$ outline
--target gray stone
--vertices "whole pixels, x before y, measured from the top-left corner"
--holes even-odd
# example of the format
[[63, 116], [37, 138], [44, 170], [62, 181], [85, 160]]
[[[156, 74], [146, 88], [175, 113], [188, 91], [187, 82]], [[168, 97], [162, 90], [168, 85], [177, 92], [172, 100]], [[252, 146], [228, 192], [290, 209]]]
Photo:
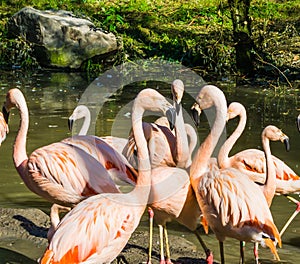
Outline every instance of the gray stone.
[[42, 11], [29, 7], [25, 7], [11, 17], [8, 22], [7, 26], [9, 34], [14, 37], [21, 36], [28, 42], [33, 44], [34, 55], [39, 63], [43, 66], [50, 67], [62, 67], [76, 69], [80, 67], [83, 61], [96, 56], [110, 53], [111, 52], [117, 50], [117, 41], [115, 35], [111, 33], [104, 32], [96, 27], [91, 21], [74, 16], [71, 12], [65, 11]]

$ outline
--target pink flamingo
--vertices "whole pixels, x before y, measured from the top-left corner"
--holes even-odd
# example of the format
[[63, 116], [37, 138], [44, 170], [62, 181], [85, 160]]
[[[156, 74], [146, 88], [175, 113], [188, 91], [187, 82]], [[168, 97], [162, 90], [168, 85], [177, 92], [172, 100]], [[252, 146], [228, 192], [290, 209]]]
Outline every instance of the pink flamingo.
[[[177, 149], [176, 138], [172, 132], [166, 124], [166, 120], [162, 119], [160, 120], [164, 120], [158, 124], [154, 123], [149, 123], [143, 122], [143, 129], [147, 142], [151, 163], [152, 168], [163, 166], [176, 167], [179, 153]], [[135, 143], [134, 138], [132, 130], [128, 138], [128, 142], [123, 151], [124, 155], [127, 159], [134, 167], [136, 166], [135, 153]], [[177, 92], [182, 88], [181, 95], [183, 95], [183, 91], [184, 87], [182, 81], [178, 82], [175, 80], [172, 85], [177, 87]], [[184, 158], [182, 159], [187, 159], [185, 152], [180, 156]], [[188, 149], [188, 144], [181, 144], [183, 145]], [[182, 140], [187, 141], [187, 139], [183, 137]]]
[[[283, 227], [280, 232], [280, 235], [282, 235], [285, 231], [294, 218], [297, 216], [300, 211], [300, 201], [299, 201], [294, 198], [290, 196], [285, 196], [289, 199], [296, 204], [296, 210], [294, 212], [287, 221], [285, 225]], [[299, 132], [300, 132], [300, 114], [299, 114], [296, 120], [297, 127]]]
[[[242, 241], [251, 242], [258, 242], [269, 247], [278, 260], [279, 258], [275, 247], [273, 241], [277, 240], [281, 246], [281, 240], [277, 228], [274, 223], [268, 204], [259, 187], [244, 174], [233, 168], [220, 169], [214, 164], [209, 163], [212, 153], [226, 124], [226, 99], [222, 91], [215, 86], [211, 85], [206, 85], [200, 91], [196, 98], [196, 102], [192, 108], [194, 112], [199, 112], [214, 105], [216, 109], [216, 118], [209, 134], [205, 140], [200, 146], [193, 160], [190, 170], [191, 183], [196, 195], [201, 210], [210, 227], [215, 234], [219, 242], [220, 247], [221, 263], [225, 263], [223, 244], [226, 237], [231, 237], [240, 241], [240, 246], [242, 246]], [[240, 260], [244, 261], [242, 255]]]
[[[87, 135], [91, 120], [91, 115], [89, 110], [87, 106], [83, 105], [78, 105], [73, 111], [71, 115], [68, 120], [69, 129], [71, 130], [75, 121], [80, 119], [84, 119], [83, 120], [82, 126], [78, 134], [83, 136]], [[124, 148], [127, 143], [128, 139], [119, 137], [105, 136], [101, 137], [100, 138], [115, 149], [121, 154]]]
[[[175, 157], [176, 166], [182, 168], [188, 168], [191, 164], [191, 157], [194, 150], [197, 144], [197, 135], [195, 130], [189, 123], [184, 123], [182, 107], [181, 103], [184, 91], [184, 83], [179, 79], [177, 79], [172, 82], [171, 86], [171, 90], [173, 99], [173, 104], [176, 109], [177, 114], [175, 128], [172, 132], [174, 134], [176, 142], [176, 159]], [[155, 124], [168, 127], [168, 123], [165, 117], [161, 117], [155, 121]]]
[[[85, 200], [79, 204], [61, 220], [46, 251], [40, 261], [41, 264], [52, 263], [109, 263], [116, 258], [123, 248], [138, 225], [146, 207], [148, 200], [151, 187], [151, 166], [147, 147], [147, 143], [143, 134], [142, 123], [143, 112], [148, 109], [161, 112], [165, 114], [173, 110], [172, 105], [167, 102], [160, 94], [151, 89], [144, 89], [139, 93], [134, 102], [132, 110], [132, 121], [133, 131], [137, 147], [138, 169], [138, 178], [136, 186], [130, 193], [122, 194], [115, 194], [109, 193], [96, 195]], [[74, 230], [76, 230], [76, 236], [74, 236]]]
[[[246, 115], [246, 111], [243, 105], [233, 101], [228, 108], [228, 119], [232, 119], [239, 115], [240, 120], [236, 129], [226, 141], [221, 148], [218, 157], [218, 163], [221, 168], [234, 167], [250, 177], [254, 181], [264, 184], [266, 180], [266, 165], [265, 152], [257, 149], [248, 149], [241, 151], [230, 157], [229, 154], [233, 146], [241, 135], [245, 128], [247, 116]], [[300, 177], [288, 166], [281, 160], [273, 155], [271, 155], [276, 171], [276, 193], [280, 194], [284, 194], [296, 192], [299, 192], [300, 188]], [[280, 139], [284, 140], [284, 136]], [[267, 139], [262, 138], [263, 141]]]
[[[153, 168], [151, 176], [152, 180], [152, 186], [149, 201], [152, 202], [148, 204], [153, 211], [150, 210], [150, 221], [152, 216], [159, 227], [160, 241], [160, 263], [172, 263], [171, 261], [168, 238], [166, 224], [171, 221], [176, 221], [183, 225], [195, 233], [207, 256], [207, 263], [213, 263], [213, 256], [211, 252], [206, 246], [201, 238], [197, 228], [200, 222], [201, 211], [199, 207], [193, 190], [190, 184], [189, 176], [186, 170], [180, 169], [180, 167], [185, 168], [189, 167], [189, 161], [191, 158], [190, 146], [188, 146], [186, 127], [183, 118], [181, 102], [184, 90], [184, 86], [182, 80], [174, 80], [171, 86], [173, 97], [173, 105], [176, 109], [176, 118], [175, 127], [176, 145], [177, 151], [176, 155], [177, 167], [160, 166]], [[152, 222], [150, 222], [150, 235], [149, 255], [148, 264], [151, 260], [151, 254]], [[163, 240], [163, 236], [165, 237], [166, 245], [166, 260], [164, 259]], [[173, 190], [166, 196], [165, 190], [167, 189]], [[158, 121], [162, 124], [166, 123], [166, 121], [162, 119]]]
[[[151, 163], [152, 168], [161, 166], [165, 166], [176, 167], [175, 157], [176, 153], [176, 141], [175, 137], [172, 133], [169, 128], [152, 123], [143, 122], [143, 129], [147, 142]], [[128, 142], [125, 147], [122, 153], [133, 167], [136, 168], [136, 146], [132, 131], [128, 138]]]
[[[26, 151], [26, 141], [29, 122], [29, 116], [26, 101], [22, 92], [18, 89], [12, 89], [8, 91], [3, 109], [3, 114], [8, 118], [9, 109], [16, 106], [20, 113], [20, 126], [15, 141], [13, 149], [13, 159], [15, 167], [28, 189], [54, 204], [51, 209], [51, 216], [52, 227], [49, 231], [49, 237], [51, 237], [52, 229], [56, 227], [59, 221], [59, 212], [62, 207], [71, 207], [90, 196], [103, 192], [118, 193], [119, 191], [108, 172], [107, 166], [105, 167], [90, 155], [78, 147], [62, 142], [57, 142], [37, 149], [28, 157]], [[113, 161], [107, 160], [103, 163], [112, 167]]]
[[0, 145], [1, 147], [1, 143], [5, 140], [6, 136], [7, 135], [9, 131], [7, 123], [1, 111], [0, 114]]

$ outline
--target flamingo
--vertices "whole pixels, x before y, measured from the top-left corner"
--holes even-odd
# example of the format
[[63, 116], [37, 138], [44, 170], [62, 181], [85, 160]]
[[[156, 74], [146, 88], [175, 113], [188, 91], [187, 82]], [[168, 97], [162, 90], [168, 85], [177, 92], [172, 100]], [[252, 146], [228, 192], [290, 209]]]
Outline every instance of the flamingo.
[[1, 143], [5, 140], [6, 136], [7, 135], [9, 131], [7, 123], [7, 119], [6, 121], [5, 119], [2, 112], [0, 112], [0, 145], [1, 147]]
[[[127, 160], [121, 153], [124, 146], [127, 142], [127, 140], [122, 138], [112, 137], [99, 137], [92, 135], [86, 135], [90, 124], [90, 112], [88, 108], [84, 105], [78, 105], [74, 110], [68, 120], [68, 125], [70, 130], [71, 130], [75, 121], [79, 119], [84, 118], [82, 126], [78, 134], [68, 138], [62, 140], [62, 142], [78, 147], [82, 149], [91, 155], [102, 164], [106, 168], [117, 185], [124, 185], [125, 182], [133, 186], [136, 183], [137, 173], [136, 171]], [[114, 147], [114, 145], [118, 140], [119, 144], [120, 142], [119, 147]]]
[[[300, 211], [300, 201], [299, 201], [296, 199], [290, 196], [285, 196], [289, 199], [296, 204], [296, 210], [294, 212], [287, 221], [285, 225], [283, 227], [280, 232], [281, 237], [282, 235], [285, 231], [294, 218], [297, 216]], [[300, 114], [299, 114], [296, 120], [297, 127], [299, 132], [300, 132]]]
[[[152, 186], [150, 196], [151, 203], [148, 203], [150, 216], [150, 240], [148, 262], [151, 262], [152, 217], [159, 227], [160, 245], [160, 263], [172, 263], [171, 260], [168, 239], [166, 224], [171, 221], [176, 221], [183, 225], [195, 233], [203, 248], [207, 256], [207, 263], [213, 263], [213, 256], [210, 250], [206, 247], [197, 230], [201, 213], [193, 190], [190, 184], [189, 175], [186, 170], [180, 168], [180, 167], [184, 168], [188, 167], [191, 156], [189, 149], [186, 131], [182, 113], [181, 101], [184, 90], [184, 86], [182, 81], [177, 79], [172, 83], [171, 88], [173, 96], [173, 105], [176, 109], [176, 117], [175, 128], [177, 155], [177, 167], [159, 166], [152, 169], [151, 177], [152, 179]], [[166, 244], [166, 260], [164, 259], [163, 240], [163, 236], [165, 236]], [[165, 191], [167, 189], [174, 190], [166, 196]], [[165, 120], [160, 120], [159, 122], [165, 122]]]
[[[176, 141], [175, 137], [172, 133], [169, 128], [159, 125], [152, 123], [143, 122], [143, 129], [147, 142], [151, 163], [152, 168], [161, 166], [165, 166], [176, 167], [176, 160], [175, 162], [176, 154]], [[136, 146], [132, 131], [131, 131], [129, 136], [128, 141], [122, 153], [133, 167], [136, 168]]]
[[[241, 151], [230, 157], [228, 157], [230, 151], [235, 143], [241, 135], [245, 128], [247, 116], [246, 115], [246, 111], [243, 105], [233, 101], [228, 108], [228, 119], [232, 119], [239, 115], [240, 119], [238, 126], [232, 134], [226, 141], [220, 149], [218, 157], [218, 163], [221, 168], [234, 167], [250, 177], [254, 181], [264, 184], [266, 180], [266, 165], [265, 152], [257, 149], [248, 149]], [[287, 165], [281, 160], [273, 155], [272, 154], [272, 159], [274, 163], [276, 172], [276, 194], [286, 194], [300, 191], [300, 177]], [[280, 139], [284, 140], [284, 136]]]
[[[143, 112], [148, 109], [161, 112], [174, 114], [175, 112], [171, 104], [167, 102], [163, 96], [151, 89], [144, 89], [139, 93], [134, 102], [132, 110], [132, 121], [133, 131], [137, 147], [138, 169], [138, 179], [135, 188], [130, 192], [125, 194], [121, 193], [116, 194], [110, 193], [96, 195], [87, 199], [80, 203], [62, 219], [58, 226], [48, 247], [40, 260], [41, 264], [52, 263], [110, 263], [121, 251], [138, 225], [146, 207], [148, 200], [151, 187], [151, 167], [146, 140], [143, 134], [142, 123]], [[74, 236], [74, 230], [76, 230], [76, 236]]]
[[[163, 166], [176, 167], [177, 159], [178, 158], [177, 153], [176, 137], [169, 128], [169, 127], [165, 125], [166, 121], [163, 121], [162, 124], [150, 123], [143, 122], [143, 129], [147, 142], [152, 168]], [[131, 164], [136, 168], [135, 151], [135, 142], [132, 130], [129, 135], [127, 144], [122, 152], [129, 162]]]
[[20, 176], [29, 190], [42, 197], [54, 204], [51, 208], [50, 216], [52, 225], [48, 233], [49, 240], [52, 233], [59, 221], [59, 211], [64, 207], [73, 207], [81, 201], [92, 195], [105, 192], [118, 193], [119, 191], [107, 169], [94, 158], [83, 150], [75, 146], [62, 142], [56, 142], [46, 146], [37, 149], [31, 153], [28, 158], [26, 148], [27, 133], [29, 125], [29, 115], [26, 101], [22, 92], [15, 88], [8, 91], [3, 108], [4, 117], [8, 118], [9, 112], [11, 108], [16, 107], [20, 113], [20, 125], [13, 148], [13, 157], [14, 165]]
[[[198, 149], [192, 163], [190, 170], [191, 183], [196, 195], [199, 206], [208, 224], [215, 234], [219, 242], [221, 259], [221, 263], [225, 263], [223, 243], [227, 236], [240, 241], [240, 246], [242, 246], [242, 241], [251, 242], [258, 242], [269, 247], [278, 260], [279, 256], [273, 243], [276, 239], [281, 247], [281, 240], [276, 226], [274, 223], [268, 204], [259, 187], [244, 174], [233, 168], [220, 169], [216, 164], [209, 162], [214, 149], [225, 126], [227, 109], [226, 104], [226, 99], [222, 91], [214, 85], [205, 85], [200, 91], [196, 98], [196, 102], [192, 107], [194, 114], [201, 111], [214, 105], [216, 109], [216, 115], [214, 123], [208, 136]], [[241, 260], [243, 261], [242, 255]]]
[[[82, 126], [78, 134], [79, 135], [83, 135], [83, 136], [87, 135], [91, 120], [91, 115], [88, 107], [84, 105], [78, 105], [73, 111], [73, 112], [69, 118], [68, 117], [68, 121], [69, 129], [71, 130], [75, 121], [80, 119], [84, 119], [83, 120]], [[105, 136], [101, 137], [100, 138], [115, 149], [121, 154], [124, 148], [127, 143], [127, 139], [119, 137]]]
[[[177, 79], [172, 82], [171, 87], [171, 91], [173, 99], [173, 104], [176, 109], [177, 114], [176, 119], [175, 130], [172, 131], [175, 137], [176, 143], [176, 166], [182, 168], [188, 168], [191, 164], [191, 157], [194, 150], [197, 144], [197, 135], [195, 130], [189, 123], [184, 123], [182, 107], [181, 103], [184, 91], [184, 83], [179, 79]], [[161, 117], [155, 121], [155, 124], [168, 127], [168, 123], [165, 117]]]
[[[272, 125], [268, 125], [270, 126], [265, 127], [262, 133], [262, 143], [265, 157], [266, 167], [266, 178], [265, 184], [259, 186], [261, 189], [264, 195], [269, 207], [270, 207], [276, 190], [276, 183], [283, 180], [276, 179], [276, 170], [274, 162], [271, 154], [270, 147], [270, 140], [275, 141], [279, 141], [284, 142], [289, 151], [289, 143], [288, 138], [280, 129]], [[225, 158], [221, 155], [228, 155], [228, 152], [222, 149], [228, 147], [228, 143], [231, 139], [229, 138], [234, 134], [232, 134], [223, 145], [220, 150], [218, 157], [218, 163], [220, 160], [219, 167], [222, 168], [226, 168], [224, 164], [229, 164], [223, 161], [229, 156]], [[245, 112], [245, 108], [239, 103], [234, 102], [230, 104], [228, 108], [229, 119], [233, 117], [230, 114], [239, 109]], [[256, 242], [254, 252], [256, 262], [258, 262], [258, 245]], [[282, 234], [280, 231], [280, 238]]]

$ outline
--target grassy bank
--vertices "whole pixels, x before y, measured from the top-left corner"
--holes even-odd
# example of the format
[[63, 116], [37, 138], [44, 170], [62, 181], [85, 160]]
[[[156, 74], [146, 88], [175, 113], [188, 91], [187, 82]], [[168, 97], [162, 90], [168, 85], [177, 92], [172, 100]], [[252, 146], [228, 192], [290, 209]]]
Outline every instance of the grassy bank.
[[[15, 12], [28, 5], [38, 9], [61, 9], [70, 10], [80, 17], [87, 16], [94, 22], [96, 26], [115, 33], [120, 39], [121, 51], [114, 60], [114, 64], [126, 60], [133, 60], [137, 58], [144, 58], [159, 57], [167, 60], [178, 61], [189, 67], [193, 67], [204, 75], [219, 76], [226, 74], [235, 74], [234, 45], [232, 37], [230, 14], [226, 1], [187, 1], [156, 0], [150, 1], [145, 0], [129, 1], [97, 1], [93, 0], [77, 1], [66, 0], [58, 1], [35, 0], [31, 1], [19, 1], [11, 0], [1, 4], [0, 37], [1, 65], [8, 66], [19, 63], [23, 66], [35, 66], [35, 61], [30, 55], [30, 46], [21, 40], [11, 41], [6, 39], [5, 23]], [[300, 23], [299, 19], [300, 5], [299, 0], [283, 1], [268, 1], [260, 0], [251, 2], [250, 15], [252, 19], [253, 40], [257, 48], [257, 69], [262, 68], [266, 72], [278, 74], [279, 71], [289, 73], [299, 72], [300, 64], [299, 52], [300, 48]], [[99, 60], [95, 59], [86, 63], [83, 67], [94, 73], [103, 70]], [[19, 47], [24, 52], [19, 52]]]

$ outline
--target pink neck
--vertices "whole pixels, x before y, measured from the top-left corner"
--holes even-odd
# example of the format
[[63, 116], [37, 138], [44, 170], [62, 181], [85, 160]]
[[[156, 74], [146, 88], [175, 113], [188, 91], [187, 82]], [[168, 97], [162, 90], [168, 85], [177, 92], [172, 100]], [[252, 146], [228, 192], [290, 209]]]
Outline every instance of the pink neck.
[[243, 132], [245, 128], [246, 124], [247, 116], [246, 118], [246, 113], [245, 111], [241, 111], [239, 115], [240, 121], [239, 119], [239, 123], [235, 130], [231, 135], [225, 142], [221, 148], [218, 155], [218, 163], [220, 168], [226, 168], [230, 166], [230, 161], [229, 154], [233, 147], [236, 142]]
[[271, 153], [270, 146], [270, 142], [268, 138], [266, 136], [262, 135], [262, 145], [264, 150], [266, 162], [266, 179], [265, 184], [263, 190], [265, 197], [270, 208], [276, 189], [276, 172]]
[[15, 140], [13, 150], [13, 158], [15, 166], [19, 170], [20, 165], [25, 166], [26, 166], [26, 163], [24, 163], [25, 159], [27, 162], [28, 158], [26, 151], [26, 145], [27, 135], [29, 123], [29, 115], [28, 110], [25, 99], [22, 95], [22, 98], [19, 98], [18, 103], [16, 106], [19, 110], [20, 114], [20, 123], [18, 133]]
[[194, 158], [191, 166], [190, 173], [192, 180], [198, 179], [206, 170], [208, 166], [209, 161], [212, 154], [224, 129], [226, 122], [226, 116], [227, 110], [225, 97], [223, 93], [218, 93], [220, 94], [212, 96], [214, 104], [216, 108], [216, 114], [215, 121], [211, 129], [211, 131], [205, 140], [200, 146]]
[[184, 122], [182, 110], [182, 106], [180, 104], [180, 110], [176, 117], [175, 129], [176, 131], [176, 141], [177, 155], [176, 160], [177, 158], [177, 166], [181, 168], [185, 168], [188, 160], [189, 158], [189, 151], [188, 140]]

